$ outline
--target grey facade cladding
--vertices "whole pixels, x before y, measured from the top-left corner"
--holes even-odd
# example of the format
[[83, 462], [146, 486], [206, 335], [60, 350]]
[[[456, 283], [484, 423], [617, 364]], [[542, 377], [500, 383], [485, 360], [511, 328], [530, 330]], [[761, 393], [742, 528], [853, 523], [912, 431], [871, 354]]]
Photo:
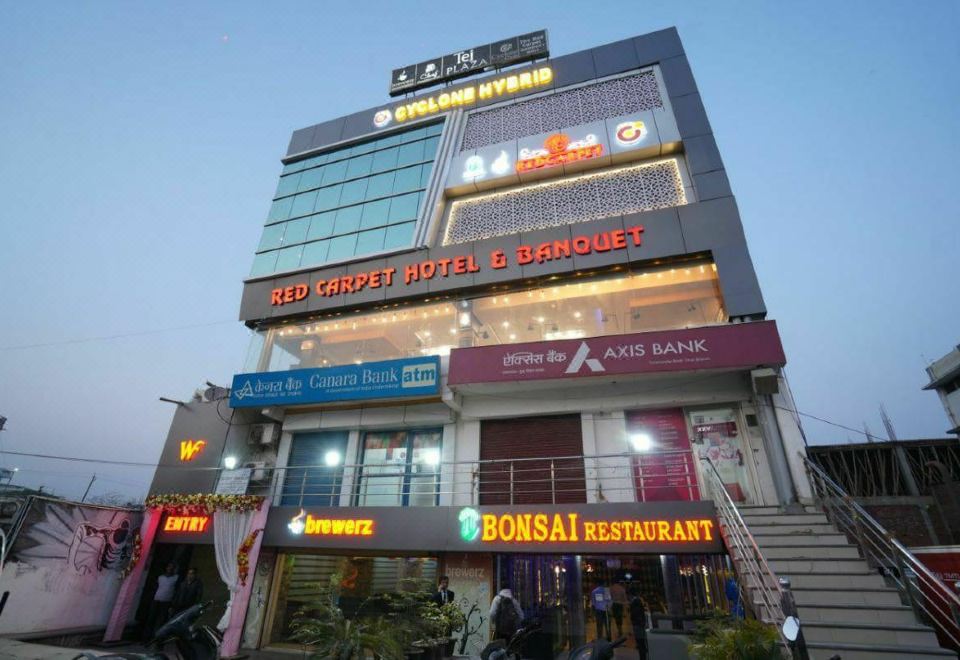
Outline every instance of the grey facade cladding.
[[[329, 310], [356, 308], [461, 290], [465, 293], [511, 282], [530, 287], [542, 277], [610, 266], [635, 267], [654, 260], [693, 254], [709, 254], [716, 264], [725, 307], [731, 318], [764, 318], [766, 309], [746, 243], [740, 217], [713, 133], [677, 31], [671, 28], [547, 60], [555, 75], [549, 86], [525, 90], [511, 96], [510, 102], [518, 102], [528, 95], [585, 83], [657, 64], [672, 107], [697, 201], [677, 207], [562, 226], [536, 232], [538, 240], [558, 240], [573, 234], [594, 232], [627, 221], [645, 226], [643, 246], [618, 253], [546, 264], [534, 268], [512, 265], [499, 271], [486, 268], [467, 278], [439, 279], [327, 297], [312, 295], [315, 282], [351, 273], [395, 267], [399, 275], [406, 264], [456, 254], [474, 254], [480, 263], [492, 249], [502, 249], [510, 255], [524, 237], [519, 233], [455, 246], [414, 249], [405, 253], [277, 277], [246, 281], [239, 316], [250, 325], [274, 319], [308, 315]], [[401, 103], [399, 98], [376, 107], [293, 132], [284, 162], [334, 145], [377, 135], [390, 129], [375, 130], [371, 121], [376, 110]], [[312, 293], [305, 300], [281, 306], [270, 305], [271, 290], [301, 283], [310, 283]], [[504, 101], [496, 99], [480, 100], [470, 110]], [[474, 85], [503, 75], [497, 73], [468, 81]], [[428, 89], [425, 93], [411, 98], [437, 93]]]

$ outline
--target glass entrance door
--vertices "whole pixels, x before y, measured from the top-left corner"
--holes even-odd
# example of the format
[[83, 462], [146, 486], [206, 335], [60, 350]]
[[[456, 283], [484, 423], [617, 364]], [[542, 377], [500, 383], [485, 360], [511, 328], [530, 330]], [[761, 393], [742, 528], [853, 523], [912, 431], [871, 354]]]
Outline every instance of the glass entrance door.
[[[699, 459], [707, 458], [715, 467], [730, 497], [736, 502], [752, 503], [756, 501], [752, 475], [748, 459], [750, 455], [744, 446], [744, 439], [739, 431], [735, 408], [719, 408], [706, 410], [696, 410], [689, 413], [694, 444]], [[709, 469], [707, 465], [702, 465], [701, 469]]]

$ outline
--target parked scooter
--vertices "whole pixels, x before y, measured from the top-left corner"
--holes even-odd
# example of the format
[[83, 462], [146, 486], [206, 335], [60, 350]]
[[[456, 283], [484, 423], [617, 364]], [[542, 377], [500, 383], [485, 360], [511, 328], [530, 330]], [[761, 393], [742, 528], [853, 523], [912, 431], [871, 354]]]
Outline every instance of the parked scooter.
[[627, 637], [623, 637], [612, 642], [602, 639], [597, 639], [574, 650], [568, 655], [568, 660], [612, 660], [614, 654], [615, 648], [622, 645], [627, 641]]
[[520, 628], [507, 640], [500, 639], [490, 642], [481, 653], [481, 660], [520, 660], [522, 648], [529, 636], [541, 628], [540, 620], [530, 618], [524, 621]]
[[219, 656], [219, 652], [222, 641], [222, 634], [212, 626], [195, 624], [201, 615], [211, 607], [212, 601], [194, 605], [179, 613], [158, 629], [148, 646], [157, 651], [145, 654], [135, 653], [124, 653], [101, 655], [85, 652], [75, 656], [73, 660], [102, 660], [106, 659], [119, 660], [216, 660]]

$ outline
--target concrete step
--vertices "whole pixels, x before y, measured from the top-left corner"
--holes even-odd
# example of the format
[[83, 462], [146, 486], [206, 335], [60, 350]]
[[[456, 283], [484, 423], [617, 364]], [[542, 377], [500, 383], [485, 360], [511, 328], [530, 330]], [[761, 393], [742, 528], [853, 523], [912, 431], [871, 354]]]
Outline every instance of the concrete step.
[[796, 574], [835, 573], [843, 574], [854, 573], [869, 573], [869, 568], [865, 560], [848, 558], [843, 559], [827, 558], [793, 557], [783, 557], [781, 558], [768, 558], [767, 562], [773, 572], [779, 576], [792, 576]]
[[943, 649], [938, 649], [923, 647], [889, 646], [815, 642], [808, 642], [807, 646], [811, 660], [827, 660], [838, 655], [843, 660], [910, 660], [942, 657], [953, 658], [957, 657], [956, 653]]
[[[834, 545], [820, 544], [822, 545], [795, 544], [788, 546], [773, 546], [761, 547], [761, 552], [768, 562], [775, 559], [792, 558], [831, 559], [860, 559], [859, 551], [857, 547], [848, 544]], [[738, 551], [730, 554], [735, 561], [740, 558]]]
[[880, 605], [899, 606], [903, 605], [900, 594], [897, 590], [885, 588], [875, 589], [845, 589], [837, 587], [812, 589], [791, 587], [797, 606], [815, 606], [854, 605], [866, 607], [871, 607]]
[[833, 642], [868, 645], [895, 646], [907, 646], [939, 649], [939, 643], [932, 629], [918, 625], [901, 625], [851, 624], [823, 623], [804, 621], [802, 624], [805, 640], [809, 642]]
[[868, 572], [831, 573], [827, 572], [814, 574], [806, 573], [781, 574], [782, 577], [788, 577], [794, 590], [807, 588], [808, 589], [826, 588], [841, 589], [878, 589], [885, 588], [886, 584], [881, 576], [875, 572], [867, 571]]
[[796, 545], [846, 545], [850, 543], [844, 535], [837, 533], [815, 533], [806, 531], [788, 534], [773, 533], [769, 534], [754, 534], [754, 538], [761, 549], [769, 547]]
[[824, 513], [785, 514], [748, 514], [740, 513], [747, 525], [751, 530], [756, 526], [775, 526], [787, 524], [791, 525], [812, 524], [830, 524]]
[[818, 534], [838, 534], [837, 530], [829, 523], [812, 524], [806, 523], [792, 524], [753, 524], [748, 522], [749, 531], [757, 539], [759, 544], [761, 538], [771, 536], [779, 536], [791, 534], [803, 535]]
[[918, 624], [913, 612], [909, 607], [893, 605], [798, 605], [799, 619], [805, 623], [833, 623], [856, 624], [897, 625], [909, 626]]

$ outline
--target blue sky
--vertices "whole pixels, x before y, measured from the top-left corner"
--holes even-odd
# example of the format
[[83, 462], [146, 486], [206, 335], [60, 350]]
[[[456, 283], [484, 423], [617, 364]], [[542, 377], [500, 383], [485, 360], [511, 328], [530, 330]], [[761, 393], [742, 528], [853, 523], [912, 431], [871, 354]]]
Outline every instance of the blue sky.
[[[391, 69], [460, 48], [546, 27], [556, 55], [675, 25], [683, 39], [734, 189], [770, 315], [779, 322], [799, 409], [858, 429], [865, 419], [879, 435], [878, 405], [885, 402], [900, 437], [941, 437], [948, 423], [934, 393], [922, 392], [925, 363], [960, 342], [959, 216], [952, 198], [959, 186], [960, 4], [953, 2], [612, 2], [493, 2], [479, 3], [119, 3], [4, 3], [0, 32], [0, 377], [0, 414], [10, 418], [0, 449], [149, 462], [158, 458], [173, 409], [156, 397], [187, 398], [208, 379], [224, 385], [243, 365], [249, 334], [236, 319], [242, 290], [291, 130], [383, 103]], [[21, 467], [15, 481], [78, 497], [95, 471], [93, 492], [144, 493], [151, 470], [0, 456], [0, 465]], [[804, 424], [813, 443], [859, 440], [858, 435], [808, 420]], [[86, 338], [133, 334], [108, 340], [78, 341]]]

